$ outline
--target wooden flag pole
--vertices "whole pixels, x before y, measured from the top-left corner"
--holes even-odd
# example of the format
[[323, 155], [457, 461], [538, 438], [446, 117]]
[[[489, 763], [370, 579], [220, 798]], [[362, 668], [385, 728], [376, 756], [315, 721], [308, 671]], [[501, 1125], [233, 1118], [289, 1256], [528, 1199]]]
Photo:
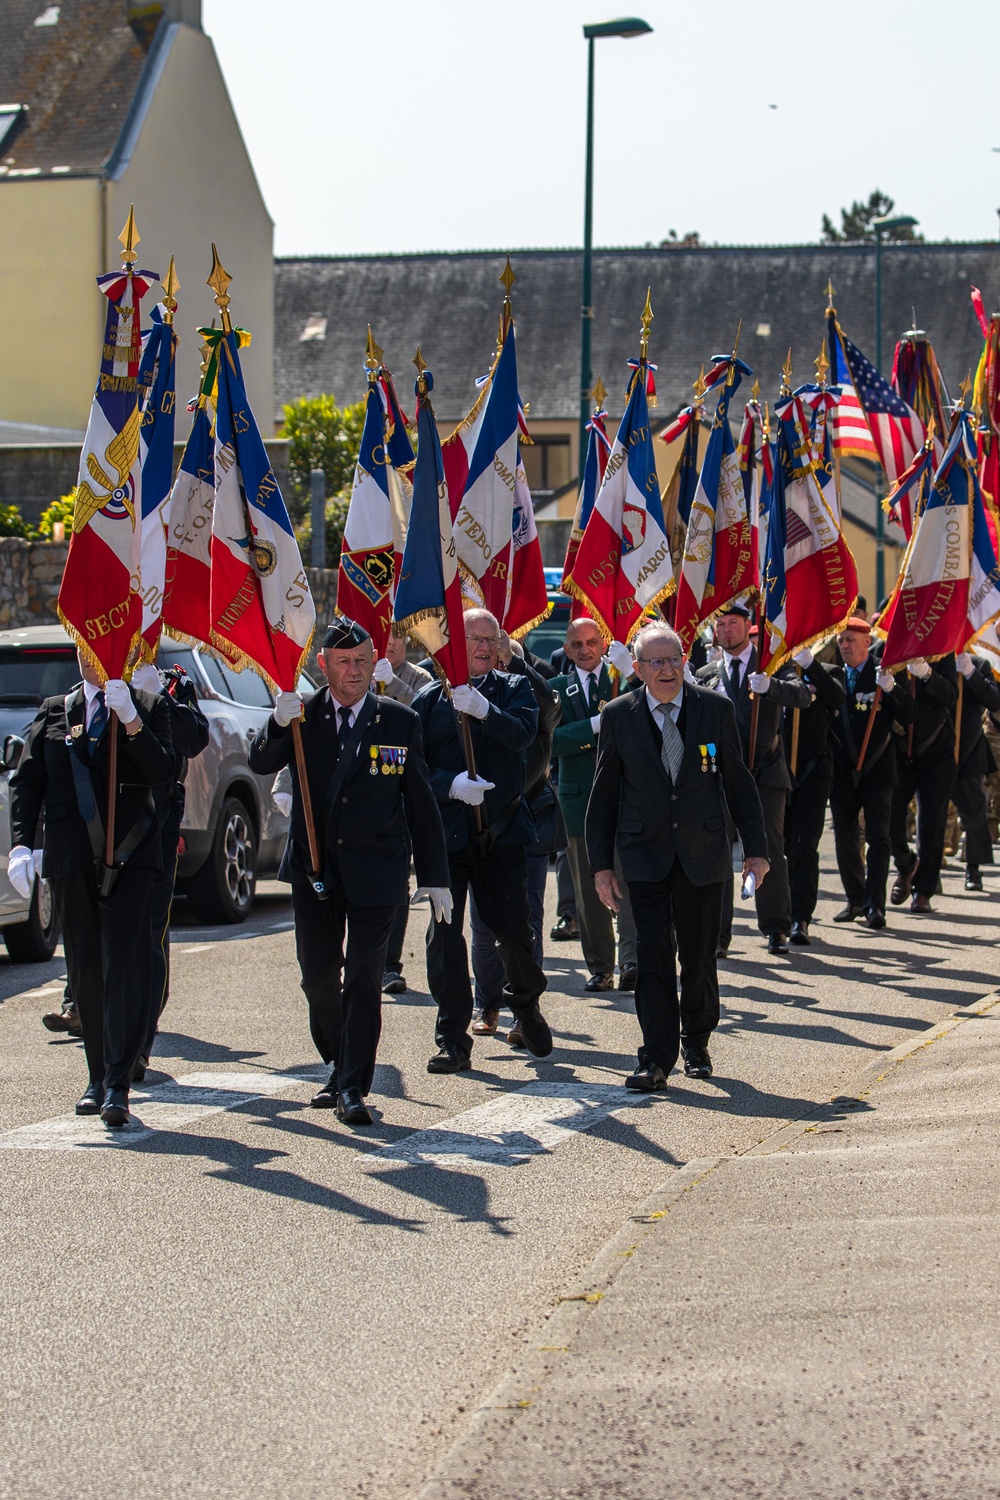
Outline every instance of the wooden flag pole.
[[301, 734], [301, 720], [295, 719], [291, 726], [297, 773], [307, 837], [311, 876], [318, 880], [322, 875], [310, 785], [308, 780], [305, 757]]
[[[754, 692], [751, 707], [748, 752], [748, 769], [753, 772], [755, 765], [755, 756], [760, 704], [760, 695]], [[760, 669], [760, 649], [763, 638], [763, 613], [762, 604], [758, 602], [757, 619], [757, 645], [754, 652], [756, 670]]]
[[118, 717], [113, 711], [108, 710], [108, 778], [104, 860], [105, 866], [110, 869], [114, 867], [117, 779]]
[[[907, 735], [907, 747], [906, 754], [908, 759], [912, 759], [913, 753], [914, 725], [912, 721], [908, 726]], [[916, 679], [910, 674], [909, 683], [911, 698], [915, 700], [916, 696]]]
[[958, 694], [956, 708], [955, 723], [954, 758], [956, 766], [960, 760], [961, 732], [961, 720], [963, 701], [964, 678], [962, 674], [958, 674]]
[[868, 722], [855, 770], [859, 775], [863, 767], [872, 733], [875, 717], [880, 707], [883, 694], [881, 686], [877, 686], [870, 712]]
[[[478, 779], [471, 735], [471, 729], [466, 715], [458, 711], [457, 715], [460, 729], [463, 750], [469, 777], [474, 780]], [[488, 826], [484, 820], [484, 809], [481, 803], [472, 807], [477, 836], [481, 836], [486, 830]]]

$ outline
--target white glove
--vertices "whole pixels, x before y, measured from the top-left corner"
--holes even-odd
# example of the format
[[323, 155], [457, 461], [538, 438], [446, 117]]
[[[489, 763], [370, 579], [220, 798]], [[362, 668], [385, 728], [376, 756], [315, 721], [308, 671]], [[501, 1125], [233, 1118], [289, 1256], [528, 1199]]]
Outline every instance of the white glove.
[[162, 687], [162, 681], [158, 670], [153, 664], [147, 662], [136, 668], [132, 675], [130, 686], [153, 695], [160, 694]]
[[907, 669], [910, 675], [918, 679], [923, 680], [927, 678], [931, 675], [931, 667], [924, 659], [918, 659], [907, 664]]
[[138, 714], [128, 686], [122, 679], [109, 679], [105, 685], [104, 692], [106, 706], [109, 712], [114, 712], [122, 724], [126, 726], [134, 722]]
[[683, 674], [684, 682], [693, 687], [697, 687], [699, 684], [691, 668], [689, 661], [685, 661]]
[[602, 659], [605, 665], [617, 671], [624, 680], [634, 675], [635, 669], [633, 658], [629, 648], [619, 641], [613, 641]]
[[27, 900], [31, 896], [34, 874], [33, 851], [25, 846], [15, 846], [9, 852], [7, 873], [10, 883], [20, 896]]
[[749, 684], [750, 688], [755, 694], [762, 695], [766, 694], [770, 690], [771, 682], [770, 678], [766, 673], [755, 672], [749, 676]]
[[372, 682], [388, 685], [394, 680], [395, 674], [391, 663], [388, 658], [382, 657], [376, 662], [372, 676]]
[[806, 648], [793, 655], [792, 659], [795, 664], [801, 668], [806, 669], [814, 663], [814, 656], [811, 650]]
[[895, 685], [895, 675], [887, 671], [880, 671], [877, 675], [877, 685], [882, 689], [883, 693], [891, 693]]
[[470, 684], [463, 684], [452, 689], [452, 698], [454, 705], [457, 710], [477, 719], [481, 720], [486, 718], [489, 712], [489, 700], [478, 690]]
[[284, 791], [272, 792], [272, 799], [279, 812], [286, 817], [290, 815], [292, 804], [292, 794]]
[[453, 780], [449, 792], [450, 797], [471, 806], [477, 806], [481, 805], [488, 790], [493, 790], [496, 784], [480, 779], [472, 779], [467, 772], [460, 772]]
[[590, 723], [592, 734], [596, 736], [599, 735], [601, 722], [601, 718], [600, 713], [591, 717]]
[[453, 898], [450, 889], [446, 887], [421, 887], [416, 890], [415, 899], [426, 896], [431, 904], [435, 921], [450, 924], [453, 910]]
[[273, 716], [277, 724], [281, 727], [287, 727], [294, 721], [301, 717], [301, 711], [302, 701], [297, 693], [289, 692], [280, 692], [275, 701], [273, 711]]
[[974, 661], [971, 653], [961, 652], [956, 657], [956, 666], [958, 670], [963, 676], [967, 678], [971, 676], [974, 670]]

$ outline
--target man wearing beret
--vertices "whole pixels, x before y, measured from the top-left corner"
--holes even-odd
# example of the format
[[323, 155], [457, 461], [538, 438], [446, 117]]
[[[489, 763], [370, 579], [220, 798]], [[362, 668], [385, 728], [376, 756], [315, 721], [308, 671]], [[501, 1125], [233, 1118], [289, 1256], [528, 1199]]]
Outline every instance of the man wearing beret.
[[[327, 631], [317, 660], [327, 683], [303, 704], [296, 693], [279, 693], [272, 715], [251, 746], [248, 763], [253, 771], [269, 775], [289, 765], [293, 782], [289, 837], [278, 877], [291, 882], [297, 953], [314, 1043], [331, 1072], [311, 1103], [315, 1108], [335, 1108], [339, 1119], [354, 1126], [373, 1123], [364, 1099], [371, 1089], [381, 1025], [381, 988], [386, 948], [397, 907], [406, 900], [411, 847], [420, 894], [429, 896], [436, 923], [450, 923], [452, 906], [443, 826], [424, 761], [421, 725], [411, 709], [370, 692], [375, 657], [369, 632], [350, 619], [336, 619]], [[319, 871], [312, 870], [302, 792], [290, 725], [299, 719], [319, 856]]]

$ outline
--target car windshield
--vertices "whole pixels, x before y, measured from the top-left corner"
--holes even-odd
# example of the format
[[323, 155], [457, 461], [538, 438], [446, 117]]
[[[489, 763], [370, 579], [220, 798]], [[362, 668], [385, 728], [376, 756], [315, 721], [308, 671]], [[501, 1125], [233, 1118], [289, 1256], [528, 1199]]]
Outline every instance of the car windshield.
[[66, 694], [81, 678], [74, 650], [64, 647], [18, 649], [0, 648], [0, 702], [40, 704], [46, 697]]

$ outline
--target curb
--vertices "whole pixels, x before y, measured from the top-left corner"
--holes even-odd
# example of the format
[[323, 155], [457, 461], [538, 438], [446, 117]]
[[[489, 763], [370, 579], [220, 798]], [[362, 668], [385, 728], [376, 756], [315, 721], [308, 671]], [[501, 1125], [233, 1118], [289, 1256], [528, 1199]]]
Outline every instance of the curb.
[[789, 1149], [798, 1140], [862, 1104], [873, 1089], [911, 1055], [939, 1041], [967, 1021], [982, 1016], [1000, 1003], [999, 987], [921, 1033], [871, 1060], [860, 1069], [849, 1089], [781, 1127], [754, 1146], [737, 1153], [696, 1158], [679, 1167], [663, 1185], [655, 1190], [611, 1237], [557, 1300], [513, 1367], [464, 1421], [456, 1437], [412, 1500], [458, 1500], [475, 1493], [476, 1479], [490, 1462], [490, 1444], [514, 1428], [519, 1412], [529, 1409], [570, 1349], [586, 1317], [611, 1289], [623, 1266], [687, 1193], [695, 1189], [721, 1165], [749, 1156], [769, 1155]]

